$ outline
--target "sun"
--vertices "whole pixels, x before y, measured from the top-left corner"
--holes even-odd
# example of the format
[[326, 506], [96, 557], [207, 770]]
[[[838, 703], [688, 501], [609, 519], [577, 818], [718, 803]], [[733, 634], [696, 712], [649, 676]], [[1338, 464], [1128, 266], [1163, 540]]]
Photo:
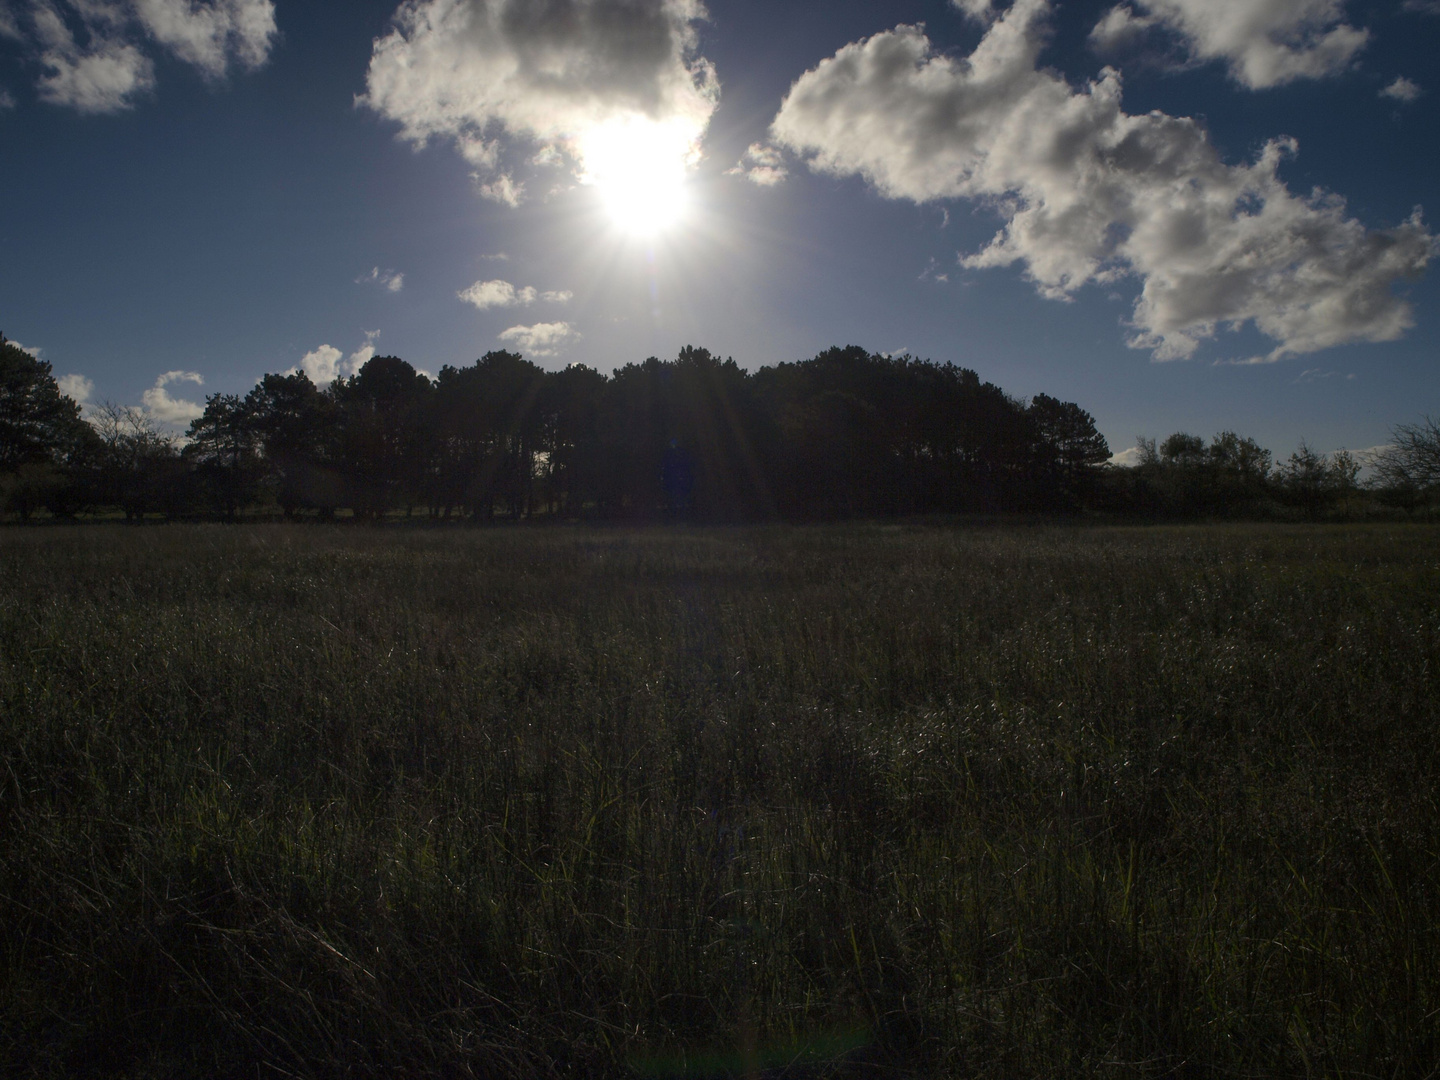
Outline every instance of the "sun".
[[638, 237], [651, 237], [672, 227], [684, 217], [688, 204], [685, 174], [698, 153], [686, 125], [660, 122], [641, 117], [629, 117], [599, 123], [579, 140], [579, 150], [584, 169], [582, 180], [598, 189], [611, 220], [620, 230]]

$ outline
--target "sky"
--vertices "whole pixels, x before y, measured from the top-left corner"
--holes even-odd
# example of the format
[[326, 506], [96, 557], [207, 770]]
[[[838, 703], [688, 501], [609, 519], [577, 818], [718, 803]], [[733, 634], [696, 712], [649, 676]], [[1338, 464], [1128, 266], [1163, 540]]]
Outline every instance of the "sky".
[[372, 355], [399, 355], [428, 373], [507, 347], [552, 370], [579, 362], [603, 371], [696, 344], [751, 370], [849, 344], [969, 367], [1022, 400], [1040, 392], [1081, 404], [1118, 454], [1144, 436], [1237, 430], [1285, 458], [1302, 439], [1319, 451], [1381, 446], [1392, 426], [1440, 412], [1440, 287], [1429, 270], [1440, 209], [1440, 0], [709, 0], [129, 0], [0, 0], [0, 332], [44, 358], [74, 397], [136, 406], [178, 431], [213, 393], [245, 393], [263, 373], [303, 369], [319, 382], [349, 374]]

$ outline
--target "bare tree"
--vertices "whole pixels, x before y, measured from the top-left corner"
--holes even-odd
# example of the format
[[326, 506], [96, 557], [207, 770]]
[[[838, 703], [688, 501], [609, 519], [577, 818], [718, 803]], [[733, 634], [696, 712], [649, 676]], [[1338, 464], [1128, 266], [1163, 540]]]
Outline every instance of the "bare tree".
[[107, 400], [96, 406], [89, 417], [103, 447], [98, 469], [96, 499], [99, 503], [120, 506], [128, 519], [138, 519], [151, 510], [164, 509], [172, 513], [176, 504], [183, 497], [178, 439], [160, 428], [152, 417], [139, 408], [119, 405]]
[[1392, 445], [1374, 455], [1372, 462], [1376, 481], [1381, 487], [1423, 489], [1440, 483], [1440, 423], [1427, 416], [1420, 423], [1400, 425], [1392, 429]]

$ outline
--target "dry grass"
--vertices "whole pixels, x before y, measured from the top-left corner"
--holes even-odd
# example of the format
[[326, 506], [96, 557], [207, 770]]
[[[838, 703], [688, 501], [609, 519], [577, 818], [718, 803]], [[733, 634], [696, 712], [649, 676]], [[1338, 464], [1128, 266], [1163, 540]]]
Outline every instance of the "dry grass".
[[769, 1070], [795, 1075], [1429, 1077], [1440, 1063], [1440, 769], [1440, 535], [1423, 527], [1121, 529], [874, 527], [692, 531], [493, 530], [173, 526], [0, 531], [0, 1068], [24, 1076], [726, 1075]]

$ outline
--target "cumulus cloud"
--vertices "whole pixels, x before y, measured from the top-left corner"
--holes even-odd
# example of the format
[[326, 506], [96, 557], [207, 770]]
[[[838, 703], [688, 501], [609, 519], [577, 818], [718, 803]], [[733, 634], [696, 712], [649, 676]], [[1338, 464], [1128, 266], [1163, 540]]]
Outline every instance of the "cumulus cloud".
[[41, 358], [43, 351], [41, 347], [28, 346], [13, 340], [7, 339], [7, 343], [19, 349], [37, 359]]
[[989, 21], [994, 15], [993, 0], [952, 0], [953, 5], [971, 18], [980, 21]]
[[498, 335], [499, 340], [516, 346], [530, 354], [539, 357], [554, 356], [564, 347], [580, 337], [579, 333], [568, 322], [537, 323], [530, 326], [512, 326]]
[[1134, 47], [1157, 22], [1154, 18], [1138, 15], [1128, 5], [1120, 4], [1109, 10], [1092, 29], [1088, 38], [1090, 45], [1102, 54], [1113, 54]]
[[0, 8], [0, 34], [31, 44], [37, 51], [42, 72], [37, 85], [42, 100], [89, 113], [108, 113], [131, 107], [135, 98], [152, 88], [155, 80], [153, 59], [142, 47], [152, 43], [197, 68], [206, 78], [222, 78], [233, 64], [252, 70], [266, 61], [276, 32], [272, 0], [32, 0], [20, 13]]
[[505, 280], [493, 279], [485, 281], [478, 281], [457, 293], [457, 297], [481, 310], [498, 307], [526, 306], [533, 303], [538, 299], [551, 303], [564, 303], [572, 299], [573, 293], [569, 291], [550, 291], [540, 292], [531, 286], [517, 287]]
[[1131, 6], [1123, 4], [1111, 9], [1091, 32], [1091, 43], [1104, 50], [1127, 45], [1153, 26], [1165, 27], [1183, 41], [1194, 62], [1223, 61], [1234, 80], [1251, 89], [1269, 88], [1301, 78], [1321, 78], [1346, 70], [1369, 39], [1369, 32], [1344, 23], [1344, 0], [1133, 0], [1148, 16], [1137, 15]]
[[1108, 459], [1107, 464], [1124, 468], [1136, 467], [1144, 461], [1144, 453], [1138, 445], [1116, 453]]
[[93, 380], [78, 374], [66, 374], [57, 378], [56, 382], [60, 392], [77, 403], [82, 405], [87, 403], [94, 388]]
[[189, 382], [203, 386], [203, 378], [199, 373], [180, 370], [173, 370], [161, 374], [152, 388], [146, 390], [142, 395], [142, 404], [147, 415], [157, 421], [170, 424], [187, 424], [203, 415], [204, 409], [202, 405], [188, 400], [172, 397], [167, 387], [174, 383]]
[[1394, 80], [1385, 86], [1381, 91], [1381, 96], [1405, 103], [1409, 103], [1418, 99], [1423, 93], [1422, 88], [1415, 82], [1403, 76], [1397, 76]]
[[346, 358], [341, 350], [328, 344], [324, 344], [305, 354], [296, 368], [290, 368], [288, 375], [302, 370], [312, 382], [322, 387], [336, 380], [356, 373], [377, 353], [374, 343], [381, 331], [365, 331], [365, 343]]
[[496, 307], [507, 307], [532, 303], [536, 297], [536, 289], [528, 287], [517, 290], [514, 285], [504, 280], [495, 279], [486, 281], [478, 281], [465, 289], [457, 293], [457, 297], [481, 310]]
[[319, 387], [334, 381], [340, 373], [340, 363], [344, 354], [340, 350], [326, 343], [305, 354], [301, 359], [298, 370], [303, 371], [311, 381]]
[[788, 171], [785, 167], [782, 153], [777, 148], [759, 142], [751, 144], [737, 165], [727, 171], [726, 175], [738, 175], [760, 186], [769, 187], [781, 183], [788, 175]]
[[966, 59], [936, 53], [920, 27], [903, 26], [847, 46], [795, 81], [771, 127], [775, 141], [807, 157], [811, 169], [837, 175], [861, 175], [887, 197], [924, 202], [956, 198], [982, 199], [1005, 218], [1005, 225], [986, 248], [961, 260], [973, 268], [1021, 264], [1044, 296], [1064, 300], [1088, 282], [1109, 283], [1129, 274], [1141, 282], [1129, 343], [1163, 360], [1188, 357], [1219, 329], [1252, 324], [1276, 343], [1267, 360], [1349, 342], [1394, 340], [1413, 324], [1410, 306], [1391, 292], [1394, 283], [1421, 273], [1435, 246], [1417, 212], [1394, 229], [1368, 230], [1346, 214], [1342, 198], [1320, 191], [1295, 196], [1276, 175], [1281, 160], [1298, 149], [1292, 140], [1274, 140], [1250, 164], [1226, 165], [1196, 122], [1155, 112], [1133, 117], [1122, 110], [1120, 74], [1110, 69], [1077, 91], [1054, 72], [1036, 69], [1049, 7], [1046, 0], [1018, 0]]
[[391, 293], [402, 291], [404, 282], [404, 273], [388, 270], [382, 271], [377, 265], [369, 273], [363, 275], [356, 279], [356, 284], [377, 283]]
[[375, 42], [364, 93], [357, 102], [400, 124], [401, 136], [420, 146], [437, 137], [451, 140], [484, 180], [479, 190], [488, 198], [515, 206], [523, 196], [523, 184], [499, 166], [510, 141], [529, 145], [528, 161], [569, 161], [583, 180], [607, 148], [597, 144], [594, 134], [644, 123], [677, 157], [692, 160], [718, 101], [719, 89], [712, 64], [696, 55], [695, 23], [705, 16], [700, 0], [405, 0], [396, 12], [392, 32]]
[[377, 330], [365, 332], [365, 343], [349, 355], [343, 367], [343, 372], [349, 376], [358, 373], [365, 364], [374, 357], [377, 351], [374, 344], [380, 332]]

